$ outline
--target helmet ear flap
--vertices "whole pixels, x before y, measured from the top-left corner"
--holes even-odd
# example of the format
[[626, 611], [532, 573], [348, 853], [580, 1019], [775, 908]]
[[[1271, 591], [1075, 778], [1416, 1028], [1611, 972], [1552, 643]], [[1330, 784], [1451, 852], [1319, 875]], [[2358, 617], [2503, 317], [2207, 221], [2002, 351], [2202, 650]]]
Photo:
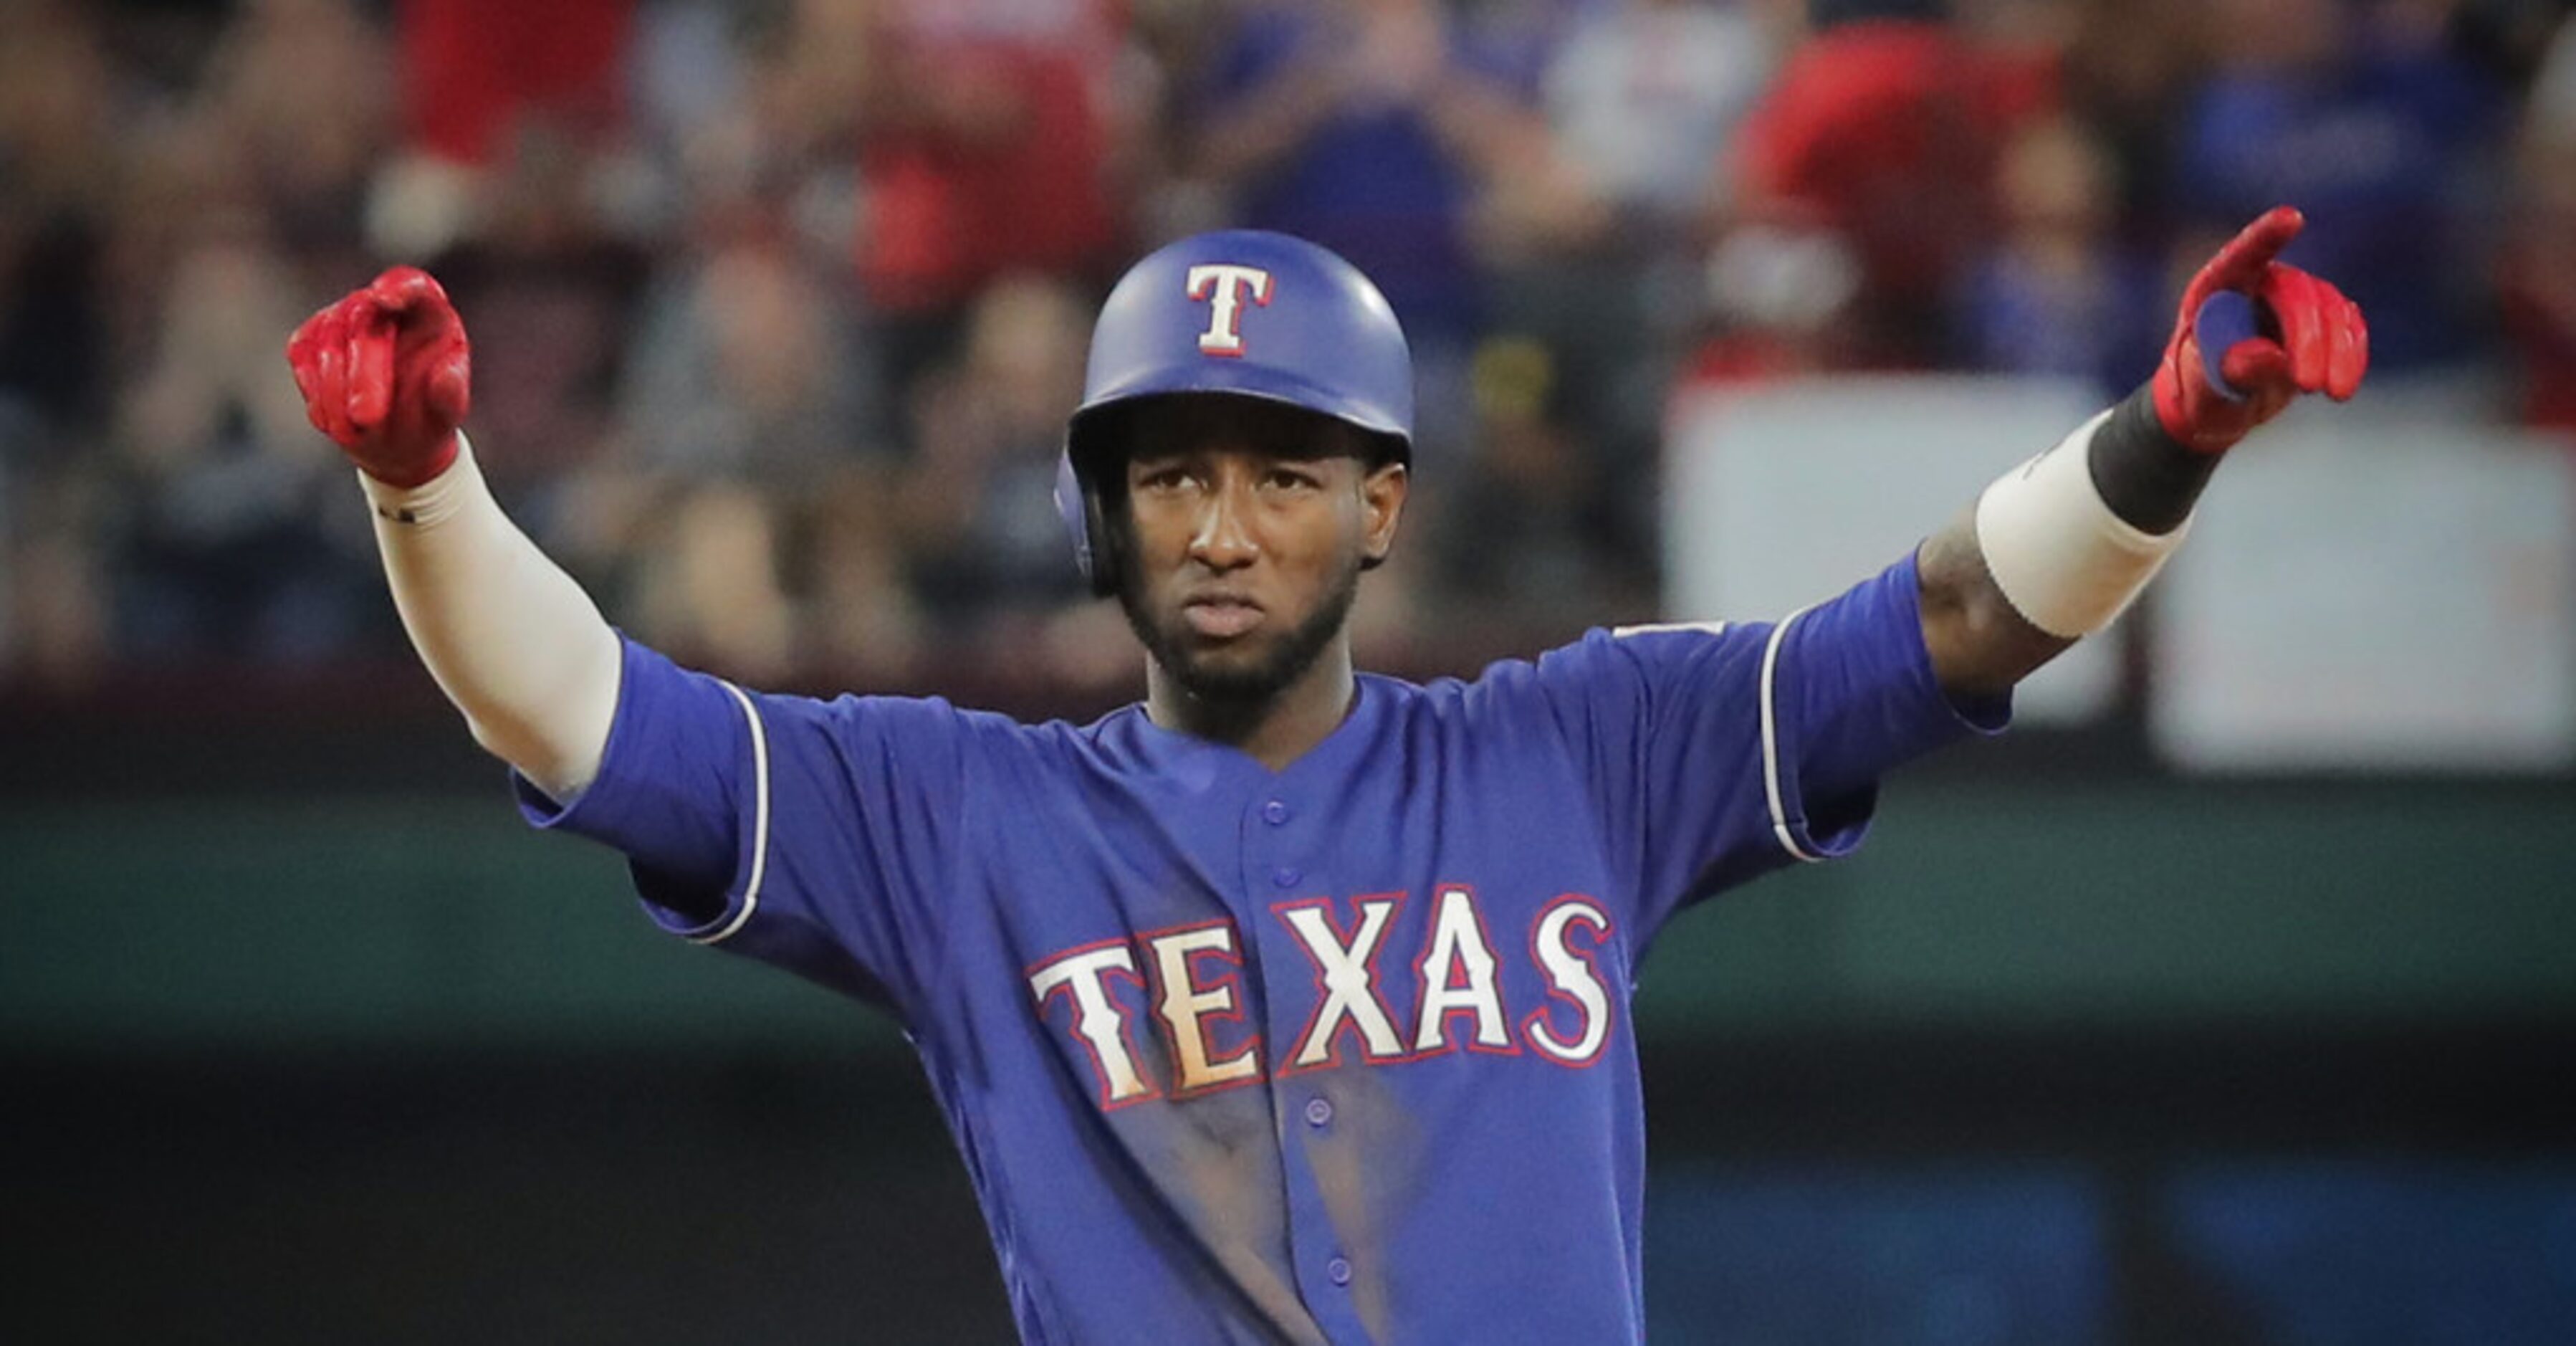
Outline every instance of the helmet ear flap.
[[1078, 465], [1070, 433], [1059, 458], [1053, 500], [1072, 541], [1077, 566], [1094, 597], [1107, 597], [1116, 593], [1122, 568], [1118, 533], [1109, 520], [1100, 484]]
[[1053, 491], [1053, 502], [1065, 526], [1073, 549], [1076, 566], [1088, 585], [1094, 585], [1094, 538], [1096, 530], [1091, 517], [1096, 511], [1075, 468], [1069, 438], [1060, 451]]
[[1124, 573], [1123, 552], [1123, 532], [1108, 517], [1104, 494], [1094, 482], [1083, 494], [1086, 527], [1093, 540], [1088, 575], [1093, 596], [1103, 598], [1117, 594]]

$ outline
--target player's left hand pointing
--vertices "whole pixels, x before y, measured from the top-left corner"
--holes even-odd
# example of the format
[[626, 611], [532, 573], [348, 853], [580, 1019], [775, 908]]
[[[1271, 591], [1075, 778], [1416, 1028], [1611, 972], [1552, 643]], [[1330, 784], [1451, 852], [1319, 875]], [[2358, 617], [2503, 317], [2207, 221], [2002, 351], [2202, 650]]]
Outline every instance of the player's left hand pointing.
[[395, 487], [414, 487], [437, 477], [456, 459], [456, 434], [470, 403], [470, 352], [463, 325], [439, 282], [416, 267], [398, 266], [307, 319], [292, 336], [285, 350], [311, 421], [368, 474]]
[[2323, 393], [2339, 401], [2354, 396], [2368, 364], [2368, 333], [2360, 309], [2327, 281], [2275, 260], [2305, 224], [2300, 211], [2283, 205], [2266, 213], [2229, 242], [2196, 274], [2183, 296], [2174, 333], [2151, 385], [2161, 426], [2178, 442], [2198, 452], [2218, 454], [2276, 415], [2299, 393]]

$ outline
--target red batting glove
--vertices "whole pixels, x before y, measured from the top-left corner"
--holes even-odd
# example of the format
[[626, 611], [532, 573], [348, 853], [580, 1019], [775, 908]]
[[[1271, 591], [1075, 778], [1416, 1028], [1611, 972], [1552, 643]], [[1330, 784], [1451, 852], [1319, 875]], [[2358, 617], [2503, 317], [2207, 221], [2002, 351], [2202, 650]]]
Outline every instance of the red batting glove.
[[365, 473], [394, 487], [415, 487], [436, 478], [452, 464], [458, 452], [457, 428], [467, 414], [470, 398], [470, 351], [463, 325], [439, 282], [417, 267], [398, 266], [308, 318], [287, 342], [286, 354], [312, 424], [333, 440]]
[[[2360, 309], [2329, 283], [2274, 259], [2305, 225], [2302, 213], [2285, 205], [2268, 212], [2230, 241], [2193, 279], [2183, 296], [2173, 336], [2151, 384], [2161, 426], [2176, 441], [2197, 452], [2219, 454], [2277, 414], [2298, 394], [2321, 392], [2341, 402], [2355, 395], [2368, 364], [2368, 333]], [[2251, 322], [2214, 322], [2204, 315], [2224, 312], [2227, 301], [2210, 302], [2229, 291], [2248, 297], [2254, 310]], [[2202, 342], [2225, 345], [2212, 361]]]

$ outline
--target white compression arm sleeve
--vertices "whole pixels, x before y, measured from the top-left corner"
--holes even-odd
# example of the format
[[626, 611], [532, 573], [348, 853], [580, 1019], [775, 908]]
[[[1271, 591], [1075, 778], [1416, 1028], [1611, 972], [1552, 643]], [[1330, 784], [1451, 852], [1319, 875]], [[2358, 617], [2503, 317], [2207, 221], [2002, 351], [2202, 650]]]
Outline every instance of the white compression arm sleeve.
[[477, 741], [560, 803], [579, 793], [597, 774], [616, 706], [622, 656], [619, 639], [586, 593], [501, 512], [461, 435], [458, 458], [444, 474], [415, 489], [394, 488], [360, 473], [375, 514], [375, 529], [391, 592], [412, 642], [437, 683], [464, 715]]

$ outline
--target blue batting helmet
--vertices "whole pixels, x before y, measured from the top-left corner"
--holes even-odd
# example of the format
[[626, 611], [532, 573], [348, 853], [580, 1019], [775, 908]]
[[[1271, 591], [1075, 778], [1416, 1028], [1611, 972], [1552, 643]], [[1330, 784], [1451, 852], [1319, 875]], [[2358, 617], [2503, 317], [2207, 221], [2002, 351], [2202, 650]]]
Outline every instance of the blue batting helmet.
[[1102, 485], [1122, 459], [1122, 447], [1101, 431], [1106, 409], [1142, 398], [1181, 393], [1224, 393], [1290, 404], [1336, 418], [1372, 435], [1387, 460], [1409, 463], [1414, 407], [1413, 374], [1408, 346], [1390, 305], [1367, 276], [1335, 253], [1302, 239], [1267, 231], [1229, 230], [1198, 234], [1158, 249], [1132, 266], [1108, 295], [1094, 327], [1082, 403], [1070, 419], [1055, 497], [1072, 535], [1079, 565], [1098, 596], [1115, 592], [1117, 535], [1103, 512]]

